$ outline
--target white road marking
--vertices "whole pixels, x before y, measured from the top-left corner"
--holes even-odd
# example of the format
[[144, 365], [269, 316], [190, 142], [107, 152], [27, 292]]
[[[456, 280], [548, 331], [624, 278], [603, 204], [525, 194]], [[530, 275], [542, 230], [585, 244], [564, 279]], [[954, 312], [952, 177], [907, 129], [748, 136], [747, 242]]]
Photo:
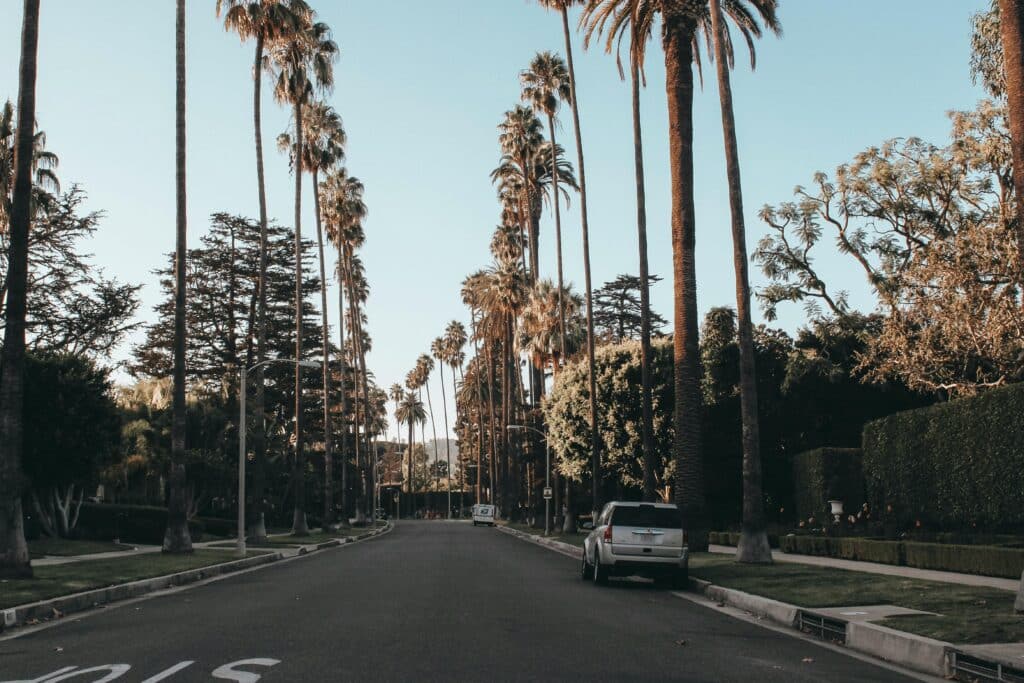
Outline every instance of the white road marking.
[[157, 683], [168, 678], [177, 672], [182, 670], [188, 667], [195, 662], [192, 660], [186, 660], [175, 665], [147, 679], [141, 683]]
[[55, 677], [73, 670], [77, 668], [76, 666], [67, 666], [38, 678], [30, 680], [14, 681], [7, 681], [1, 683], [45, 683], [53, 677]]
[[236, 681], [240, 683], [254, 683], [260, 679], [261, 675], [250, 672], [234, 670], [235, 666], [256, 666], [271, 667], [280, 663], [279, 660], [263, 658], [254, 658], [234, 662], [219, 667], [212, 672], [213, 677], [219, 679]]
[[132, 667], [127, 664], [114, 664], [112, 665], [103, 665], [75, 671], [60, 675], [56, 677], [47, 679], [46, 683], [55, 683], [77, 677], [85, 674], [94, 673], [105, 671], [110, 672], [102, 678], [94, 680], [90, 683], [107, 683], [121, 677], [125, 673]]

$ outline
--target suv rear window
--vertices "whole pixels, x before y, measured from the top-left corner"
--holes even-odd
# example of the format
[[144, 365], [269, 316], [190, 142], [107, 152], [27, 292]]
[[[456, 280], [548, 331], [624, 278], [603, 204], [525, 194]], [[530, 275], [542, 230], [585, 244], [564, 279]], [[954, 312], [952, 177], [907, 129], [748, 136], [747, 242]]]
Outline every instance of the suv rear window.
[[682, 528], [681, 516], [678, 508], [661, 508], [650, 505], [640, 505], [635, 507], [629, 506], [616, 507], [613, 512], [611, 520], [611, 525], [642, 527], [673, 528], [677, 529]]

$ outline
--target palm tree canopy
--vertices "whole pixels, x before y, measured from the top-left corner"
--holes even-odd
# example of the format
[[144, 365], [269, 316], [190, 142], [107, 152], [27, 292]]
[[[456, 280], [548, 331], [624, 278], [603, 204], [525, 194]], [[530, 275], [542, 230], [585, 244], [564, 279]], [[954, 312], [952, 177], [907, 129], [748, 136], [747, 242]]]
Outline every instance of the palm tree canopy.
[[331, 171], [327, 178], [320, 185], [322, 210], [324, 215], [328, 240], [337, 247], [346, 246], [353, 251], [361, 247], [365, 238], [362, 227], [362, 222], [368, 213], [363, 199], [364, 187], [357, 177], [349, 176], [345, 168], [340, 167]]
[[565, 311], [567, 331], [565, 349], [561, 348], [560, 332], [559, 295], [557, 286], [549, 279], [538, 280], [529, 292], [529, 297], [519, 321], [517, 345], [533, 357], [535, 366], [542, 367], [549, 359], [567, 357], [580, 348], [584, 339], [584, 323], [582, 318], [583, 300], [581, 295], [572, 291], [570, 285], [562, 288], [562, 298]]
[[[303, 130], [302, 170], [308, 172], [323, 171], [345, 160], [347, 137], [340, 115], [331, 107], [322, 100], [302, 107]], [[277, 137], [277, 146], [280, 151], [289, 153], [291, 166], [295, 167], [294, 144], [290, 133], [286, 132]]]
[[[632, 36], [633, 56], [642, 68], [648, 39], [652, 35], [657, 15], [683, 18], [686, 25], [693, 27], [692, 50], [694, 61], [701, 73], [700, 36], [705, 39], [709, 56], [714, 54], [711, 45], [712, 35], [710, 9], [707, 0], [588, 0], [580, 19], [580, 26], [584, 28], [585, 46], [596, 36], [606, 35], [605, 49], [609, 54], [628, 32]], [[777, 35], [781, 35], [781, 27], [776, 14], [779, 0], [721, 0], [722, 12], [740, 32], [748, 47], [752, 68], [756, 68], [756, 54], [753, 40], [762, 36], [762, 24]], [[734, 49], [730, 33], [726, 28], [723, 35], [730, 69], [734, 67]]]
[[224, 13], [224, 30], [236, 32], [243, 41], [255, 38], [262, 38], [265, 43], [272, 43], [299, 29], [310, 17], [312, 10], [304, 0], [216, 0], [215, 11], [218, 18]]
[[426, 413], [423, 405], [414, 392], [410, 391], [405, 393], [396, 411], [396, 416], [400, 422], [412, 425], [426, 421]]
[[551, 118], [555, 115], [561, 101], [571, 101], [571, 88], [568, 70], [565, 63], [560, 56], [550, 51], [538, 52], [527, 69], [521, 72], [520, 77], [522, 88], [522, 99], [530, 104], [534, 112], [542, 112]]
[[333, 63], [339, 52], [338, 46], [331, 38], [330, 28], [325, 23], [312, 21], [316, 13], [311, 12], [299, 30], [288, 35], [285, 40], [275, 42], [269, 49], [270, 67], [275, 79], [274, 97], [280, 102], [293, 105], [306, 103], [315, 89], [329, 91], [333, 86]]

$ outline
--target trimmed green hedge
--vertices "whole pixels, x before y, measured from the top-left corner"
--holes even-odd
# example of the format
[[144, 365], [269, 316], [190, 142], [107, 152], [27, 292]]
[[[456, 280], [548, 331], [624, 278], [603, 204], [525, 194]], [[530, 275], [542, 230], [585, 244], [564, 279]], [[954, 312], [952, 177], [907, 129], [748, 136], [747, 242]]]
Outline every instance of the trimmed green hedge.
[[1011, 548], [955, 545], [928, 543], [906, 542], [902, 544], [905, 549], [906, 565], [924, 569], [935, 569], [1016, 579], [1020, 577], [1024, 568], [1024, 550]]
[[862, 454], [860, 449], [823, 447], [800, 453], [794, 456], [792, 465], [794, 500], [798, 519], [814, 518], [822, 523], [830, 518], [829, 500], [842, 500], [847, 512], [856, 512], [866, 499], [862, 466]]
[[919, 520], [925, 528], [949, 530], [961, 529], [1004, 530], [1019, 533], [1024, 529], [1024, 507], [1020, 504], [1024, 486], [1024, 383], [987, 391], [978, 396], [899, 413], [868, 423], [863, 432], [863, 460], [869, 498], [874, 509], [883, 510], [890, 505], [893, 511], [885, 513], [905, 528], [914, 527]]
[[[739, 532], [709, 532], [709, 543], [714, 544], [734, 547], [738, 545], [740, 534]], [[779, 536], [769, 533], [768, 537], [770, 548], [779, 548]]]
[[197, 517], [198, 521], [202, 523], [204, 528], [204, 532], [213, 536], [230, 537], [236, 536], [237, 532], [237, 520], [230, 520], [221, 518], [205, 517]]
[[919, 568], [1019, 579], [1024, 568], [1024, 549], [973, 545], [955, 545], [906, 541], [892, 541], [847, 537], [795, 536], [791, 535], [780, 538], [781, 549], [787, 553], [822, 556]]
[[[122, 541], [155, 545], [162, 544], [167, 524], [168, 509], [161, 507], [96, 503], [82, 503], [76, 532], [80, 537], [101, 540], [109, 540], [119, 537]], [[203, 524], [197, 520], [192, 520], [188, 523], [193, 542], [200, 540], [203, 532]]]

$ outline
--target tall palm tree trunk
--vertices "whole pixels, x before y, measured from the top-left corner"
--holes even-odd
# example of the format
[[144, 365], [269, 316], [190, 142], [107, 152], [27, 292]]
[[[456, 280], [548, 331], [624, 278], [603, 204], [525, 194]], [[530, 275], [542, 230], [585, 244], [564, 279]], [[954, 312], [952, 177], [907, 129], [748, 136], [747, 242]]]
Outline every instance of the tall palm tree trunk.
[[665, 56], [669, 125], [670, 166], [672, 185], [672, 234], [674, 289], [674, 389], [675, 396], [673, 456], [676, 462], [676, 501], [682, 511], [692, 551], [706, 551], [709, 526], [706, 509], [703, 478], [701, 421], [702, 401], [700, 390], [701, 367], [699, 353], [695, 258], [695, 231], [692, 106], [693, 98], [692, 47], [695, 20], [684, 14], [668, 14], [663, 20], [663, 43]]
[[[294, 210], [295, 232], [294, 243], [295, 265], [295, 359], [300, 362], [303, 357], [303, 338], [302, 331], [303, 309], [302, 280], [301, 209], [302, 170], [301, 165], [303, 142], [302, 103], [297, 101], [294, 108], [296, 134], [295, 157], [295, 193]], [[296, 362], [295, 369], [295, 454], [293, 463], [292, 480], [294, 491], [294, 505], [292, 531], [294, 535], [303, 536], [309, 533], [304, 509], [305, 493], [303, 434], [304, 423], [302, 405], [302, 369]]]
[[[0, 578], [30, 578], [33, 573], [24, 533], [21, 499], [25, 484], [22, 468], [24, 418], [23, 413], [25, 349], [25, 324], [27, 305], [28, 255], [32, 185], [32, 171], [39, 18], [39, 0], [24, 0], [15, 149], [15, 172], [12, 207], [9, 226], [8, 287], [5, 315], [4, 343], [0, 358], [0, 492]], [[179, 0], [178, 21], [182, 20], [183, 0]]]
[[[347, 448], [348, 426], [347, 420], [348, 410], [348, 404], [345, 381], [345, 375], [349, 367], [345, 351], [346, 347], [345, 339], [344, 263], [341, 245], [339, 243], [337, 268], [338, 280], [339, 340], [340, 358], [340, 368], [339, 372], [341, 421], [342, 427], [339, 443], [339, 458], [341, 465], [341, 481], [340, 502], [341, 514], [340, 521], [342, 525], [347, 527], [349, 523], [348, 490], [348, 461]], [[400, 442], [400, 423], [396, 428], [396, 433]]]
[[414, 421], [410, 416], [408, 424], [409, 433], [408, 434], [407, 465], [407, 487], [408, 493], [406, 506], [407, 510], [407, 516], [411, 518], [414, 513], [414, 496], [413, 473], [413, 463]]
[[364, 521], [367, 503], [371, 497], [368, 487], [369, 479], [366, 474], [368, 465], [372, 460], [371, 442], [372, 420], [368, 392], [368, 376], [365, 359], [365, 352], [362, 341], [363, 337], [361, 318], [357, 316], [356, 330], [358, 331], [357, 346], [361, 388], [363, 401], [363, 429], [365, 441], [365, 458], [359, 463], [360, 489], [361, 504], [358, 515], [360, 523]]
[[494, 388], [495, 376], [493, 362], [493, 352], [490, 340], [485, 339], [484, 346], [488, 376], [488, 405], [490, 438], [489, 473], [489, 501], [492, 505], [498, 500], [496, 496], [497, 480], [497, 468], [496, 464], [497, 454], [497, 444]]
[[634, 141], [635, 173], [637, 200], [637, 217], [641, 311], [642, 452], [643, 470], [643, 501], [655, 501], [652, 393], [650, 370], [651, 354], [651, 343], [648, 258], [645, 189], [645, 178], [643, 162], [642, 130], [640, 116], [640, 78], [638, 57], [635, 53], [638, 37], [634, 35], [631, 47], [631, 91]]
[[[266, 360], [267, 342], [267, 277], [269, 240], [261, 125], [261, 97], [264, 39], [261, 31], [257, 36], [253, 72], [253, 111], [260, 228], [259, 239], [258, 311], [257, 352], [256, 363], [261, 364]], [[265, 365], [259, 365], [257, 369], [255, 402], [254, 409], [257, 425], [253, 440], [254, 450], [254, 459], [252, 467], [252, 486], [247, 489], [249, 493], [248, 510], [249, 527], [248, 534], [253, 541], [258, 543], [267, 540], [263, 494], [265, 486], [266, 436], [266, 416]]]
[[[1015, 225], [1018, 245], [1018, 272], [1024, 268], [1024, 4], [1018, 0], [999, 0], [999, 7], [1008, 114], [1013, 162], [1013, 178], [1016, 195], [1017, 216]], [[1024, 613], [1024, 571], [1014, 605], [1015, 612]]]
[[[429, 389], [429, 380], [424, 383], [426, 388], [428, 401], [428, 410], [430, 413], [431, 419], [432, 433], [434, 445], [434, 459], [436, 462], [437, 456], [437, 446], [436, 423], [433, 415], [431, 395]], [[448, 480], [449, 502], [450, 504], [450, 476]], [[443, 390], [443, 363], [441, 364], [442, 382], [442, 392]]]
[[590, 396], [589, 400], [591, 429], [592, 506], [593, 517], [596, 521], [601, 505], [600, 482], [601, 443], [598, 430], [595, 367], [595, 342], [593, 316], [593, 294], [589, 242], [588, 207], [586, 189], [586, 179], [572, 46], [568, 22], [567, 4], [563, 3], [561, 9], [564, 36], [567, 58], [567, 66], [570, 78], [571, 108], [573, 118], [579, 176], [582, 243], [584, 268], [587, 332], [588, 371]]
[[330, 369], [329, 334], [327, 304], [327, 288], [322, 221], [320, 208], [318, 172], [315, 167], [312, 172], [314, 193], [314, 205], [316, 221], [321, 297], [322, 339], [323, 370], [322, 374], [323, 392], [324, 448], [324, 510], [322, 524], [326, 530], [334, 521], [334, 511], [332, 469], [332, 437], [330, 403]]
[[743, 495], [742, 514], [742, 531], [737, 548], [736, 559], [741, 562], [756, 563], [771, 563], [772, 559], [766, 531], [762, 487], [756, 372], [754, 357], [748, 266], [740, 175], [729, 69], [723, 34], [723, 20], [718, 0], [710, 0], [710, 6], [725, 146], [730, 205], [736, 287], [740, 360], [740, 376], [743, 461], [742, 468]]
[[558, 191], [559, 187], [558, 172], [556, 158], [556, 147], [554, 121], [553, 115], [548, 114], [550, 141], [552, 184], [553, 194], [552, 192], [556, 233], [557, 278], [558, 282], [557, 303], [558, 302], [560, 358], [564, 358], [566, 351], [565, 309], [563, 297], [564, 288], [560, 204]]
[[[445, 516], [450, 519], [452, 506], [451, 503], [451, 464], [450, 441], [449, 437], [445, 388], [443, 377], [443, 372], [444, 364], [443, 361], [439, 363], [439, 369], [441, 378], [442, 390], [443, 414], [444, 418], [446, 443], [447, 477], [448, 501], [448, 508]], [[453, 369], [453, 390], [454, 388], [454, 367]], [[460, 500], [461, 498], [461, 486], [460, 488]]]
[[476, 465], [475, 504], [483, 503], [481, 496], [482, 490], [482, 465], [484, 449], [483, 412], [483, 390], [480, 381], [481, 374], [479, 345], [476, 336], [476, 310], [471, 309], [471, 330], [477, 367], [475, 376], [477, 387], [477, 418], [478, 428], [477, 437], [478, 445]]
[[[186, 254], [186, 133], [185, 110], [186, 79], [185, 62], [185, 0], [177, 0], [176, 45], [176, 246], [175, 257], [175, 329], [171, 445], [171, 468], [169, 480], [168, 523], [163, 543], [163, 553], [187, 553], [193, 550], [187, 522], [189, 495], [186, 483], [185, 458], [186, 404], [185, 400], [186, 298], [185, 264]], [[25, 112], [19, 112], [20, 119]]]

